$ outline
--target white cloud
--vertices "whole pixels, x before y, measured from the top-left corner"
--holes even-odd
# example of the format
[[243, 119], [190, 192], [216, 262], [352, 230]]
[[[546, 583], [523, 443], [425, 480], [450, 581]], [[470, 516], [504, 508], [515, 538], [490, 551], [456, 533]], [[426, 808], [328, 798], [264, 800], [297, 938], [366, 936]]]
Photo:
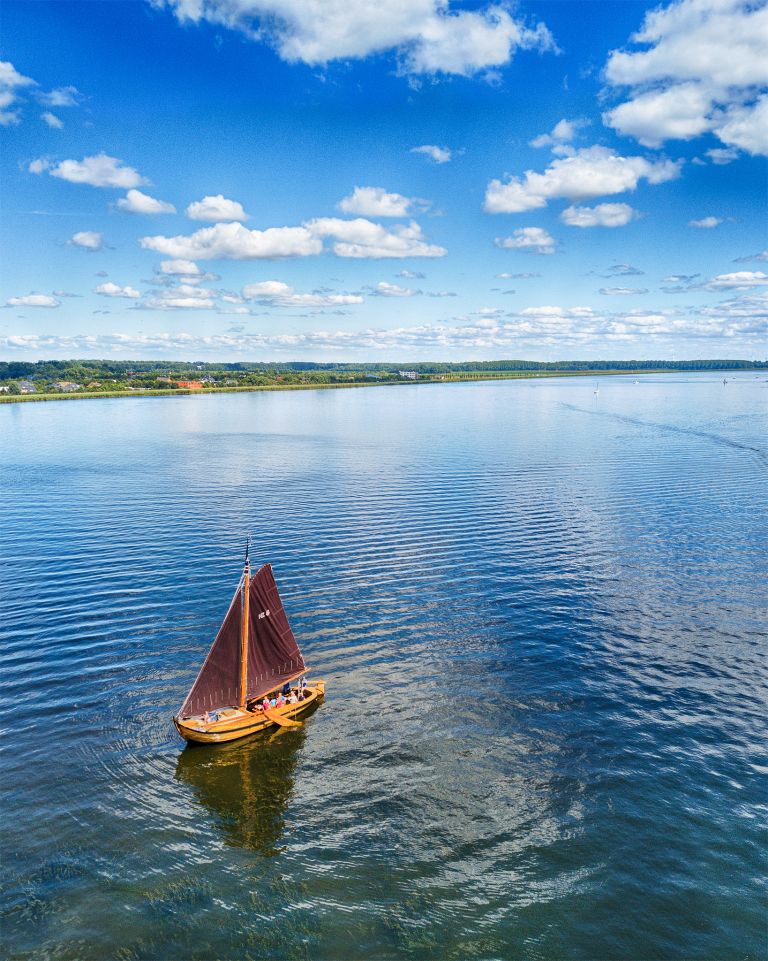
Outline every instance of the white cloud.
[[300, 257], [318, 254], [323, 250], [322, 240], [305, 227], [277, 227], [264, 230], [250, 230], [239, 223], [218, 223], [210, 227], [202, 228], [188, 236], [180, 235], [174, 237], [158, 236], [141, 238], [140, 243], [142, 247], [176, 259], [202, 260], [217, 259], [245, 260], [252, 259], [275, 259], [287, 257]]
[[292, 287], [282, 282], [273, 280], [255, 283], [247, 285], [243, 288], [242, 295], [245, 300], [258, 300], [272, 306], [283, 307], [306, 307], [343, 306], [359, 304], [365, 302], [361, 295], [341, 294], [332, 294], [320, 292], [316, 292], [305, 294], [296, 293]]
[[190, 260], [177, 259], [173, 260], [166, 260], [161, 262], [160, 267], [162, 273], [168, 275], [180, 275], [195, 276], [201, 274], [201, 270], [197, 264]]
[[200, 201], [191, 203], [186, 209], [186, 215], [191, 219], [201, 221], [221, 222], [246, 221], [248, 216], [239, 202], [228, 199], [221, 194], [205, 197]]
[[8, 298], [7, 303], [8, 306], [21, 306], [32, 307], [55, 308], [61, 305], [59, 300], [55, 297], [48, 295], [32, 294]]
[[705, 152], [707, 157], [709, 157], [711, 162], [716, 165], [726, 165], [734, 161], [738, 158], [739, 154], [737, 150], [733, 148], [712, 148]]
[[132, 189], [127, 192], [126, 197], [119, 199], [116, 203], [117, 208], [125, 212], [144, 215], [171, 214], [176, 212], [176, 208], [171, 204], [154, 198], [136, 189]]
[[242, 31], [251, 39], [271, 43], [283, 60], [318, 65], [334, 60], [360, 58], [392, 50], [398, 52], [401, 72], [457, 74], [467, 76], [507, 64], [518, 48], [552, 49], [554, 45], [550, 34], [541, 23], [531, 28], [515, 20], [502, 5], [491, 5], [480, 11], [450, 11], [449, 0], [359, 0], [355, 3], [317, 3], [310, 0], [165, 0], [180, 20], [198, 22], [203, 19]]
[[425, 279], [425, 275], [424, 273], [407, 269], [402, 269], [404, 270], [399, 271], [396, 276], [406, 279]]
[[592, 199], [601, 196], [633, 191], [643, 179], [652, 185], [678, 178], [682, 161], [650, 161], [640, 156], [624, 157], [605, 147], [594, 146], [571, 152], [568, 156], [555, 159], [543, 173], [527, 170], [523, 178], [510, 178], [505, 184], [496, 179], [488, 184], [485, 197], [485, 210], [490, 213], [517, 213], [545, 207], [550, 199], [565, 198], [575, 201]]
[[211, 309], [215, 307], [215, 293], [211, 290], [186, 283], [181, 283], [176, 286], [167, 288], [152, 294], [143, 302], [142, 306], [151, 309], [169, 310], [202, 309]]
[[[487, 356], [510, 356], [509, 351], [524, 349], [533, 357], [543, 349], [562, 350], [561, 356], [574, 356], [574, 351], [587, 350], [594, 356], [626, 341], [629, 356], [663, 347], [669, 350], [695, 350], [697, 356], [722, 357], [725, 351], [760, 352], [768, 334], [768, 299], [765, 292], [755, 292], [684, 313], [673, 310], [649, 308], [641, 310], [597, 310], [581, 306], [543, 305], [504, 315], [495, 307], [444, 323], [357, 330], [316, 330], [284, 333], [244, 332], [240, 326], [221, 333], [191, 334], [185, 331], [71, 335], [11, 334], [0, 338], [0, 349], [49, 357], [61, 352], [66, 356], [121, 357], [161, 355], [246, 358], [269, 353], [278, 357], [322, 357], [328, 353], [337, 359], [343, 351], [369, 359], [373, 353], [391, 354], [397, 351], [403, 357], [456, 355], [465, 358], [475, 351]], [[173, 294], [168, 300], [186, 301], [187, 297]]]
[[375, 259], [417, 257], [443, 257], [447, 252], [445, 248], [425, 242], [420, 226], [414, 220], [407, 224], [395, 225], [389, 229], [365, 219], [344, 220], [337, 218], [319, 218], [309, 222], [305, 225], [315, 236], [332, 238], [336, 241], [332, 246], [333, 252], [338, 256], [348, 258], [370, 258]]
[[437, 164], [443, 164], [449, 162], [452, 158], [452, 151], [448, 148], [435, 145], [421, 145], [410, 149], [412, 153], [421, 154], [427, 156]]
[[677, 85], [668, 89], [640, 94], [603, 115], [606, 125], [632, 136], [645, 146], [657, 148], [667, 139], [689, 140], [711, 129], [713, 123], [706, 115], [711, 102], [699, 84], [692, 83]]
[[49, 127], [53, 129], [63, 129], [64, 125], [60, 118], [59, 118], [49, 111], [46, 111], [41, 114], [41, 118], [47, 125]]
[[631, 51], [614, 51], [609, 55], [605, 77], [612, 87], [629, 89], [629, 99], [603, 114], [606, 124], [653, 147], [669, 139], [690, 139], [710, 130], [724, 143], [757, 155], [767, 152], [766, 98], [754, 99], [768, 81], [768, 6], [748, 0], [677, 0], [664, 7], [658, 7], [647, 13], [642, 27], [630, 40], [646, 49]]
[[100, 295], [116, 298], [120, 298], [137, 299], [141, 296], [139, 291], [132, 287], [128, 286], [122, 287], [112, 282], [106, 282], [97, 286], [93, 291]]
[[356, 186], [351, 195], [343, 198], [339, 203], [339, 208], [343, 213], [377, 217], [404, 217], [408, 215], [412, 200], [400, 194], [388, 192], [383, 188], [377, 187], [360, 187]]
[[151, 236], [140, 238], [141, 246], [175, 259], [201, 260], [214, 259], [272, 259], [317, 255], [323, 251], [323, 239], [328, 238], [333, 241], [331, 249], [336, 256], [348, 258], [373, 258], [440, 257], [446, 254], [445, 248], [427, 243], [418, 224], [413, 221], [387, 228], [366, 219], [318, 218], [297, 227], [276, 227], [263, 230], [250, 230], [238, 223], [219, 223], [199, 230], [188, 236]]
[[95, 231], [79, 231], [74, 234], [69, 241], [70, 245], [79, 247], [92, 252], [101, 250], [103, 246], [103, 234]]
[[540, 135], [530, 142], [531, 147], [538, 148], [557, 145], [569, 142], [573, 140], [579, 126], [583, 125], [583, 121], [570, 121], [566, 119], [561, 119], [555, 126], [550, 133]]
[[519, 273], [503, 272], [496, 275], [497, 279], [532, 279], [541, 277], [541, 274], [537, 272], [521, 272]]
[[688, 226], [701, 229], [713, 229], [723, 223], [723, 220], [714, 216], [708, 216], [698, 220], [692, 220], [688, 222]]
[[710, 290], [747, 290], [768, 285], [768, 275], [760, 271], [741, 271], [715, 276], [703, 285]]
[[761, 262], [768, 261], [768, 249], [752, 255], [743, 256], [735, 259], [734, 262]]
[[647, 294], [649, 291], [645, 288], [610, 287], [599, 288], [599, 294], [609, 296], [623, 296]]
[[17, 108], [9, 109], [17, 102], [19, 91], [24, 88], [37, 85], [34, 80], [19, 73], [10, 62], [0, 61], [0, 126], [10, 126], [20, 122], [20, 115]]
[[72, 107], [77, 105], [80, 99], [79, 91], [75, 87], [70, 85], [52, 90], [46, 93], [41, 92], [37, 95], [37, 99], [42, 103], [48, 106], [61, 108], [62, 107]]
[[756, 104], [734, 106], [726, 113], [724, 122], [718, 126], [716, 133], [724, 143], [741, 149], [752, 155], [768, 156], [768, 94], [758, 98]]
[[54, 166], [44, 157], [30, 163], [29, 170], [34, 173], [40, 173], [46, 170], [53, 176], [71, 183], [84, 184], [99, 187], [131, 188], [145, 182], [138, 172], [116, 158], [103, 154], [85, 157], [82, 161], [64, 160]]
[[545, 229], [537, 227], [526, 227], [515, 230], [512, 236], [504, 238], [497, 238], [495, 242], [498, 247], [505, 249], [516, 249], [543, 255], [549, 255], [555, 253], [556, 241]]
[[385, 281], [380, 281], [374, 289], [374, 293], [378, 296], [391, 297], [410, 297], [418, 295], [422, 292], [415, 289], [403, 287], [399, 285], [389, 283]]
[[599, 226], [608, 227], [615, 227], [624, 226], [637, 216], [637, 212], [629, 205], [624, 203], [603, 203], [591, 208], [571, 206], [567, 208], [561, 213], [560, 218], [566, 225], [584, 228]]

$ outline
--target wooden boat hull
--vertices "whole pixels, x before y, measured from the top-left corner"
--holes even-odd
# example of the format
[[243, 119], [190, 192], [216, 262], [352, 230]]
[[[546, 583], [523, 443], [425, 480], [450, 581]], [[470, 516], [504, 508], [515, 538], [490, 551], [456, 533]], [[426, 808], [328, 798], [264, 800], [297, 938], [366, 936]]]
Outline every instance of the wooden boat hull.
[[[224, 743], [277, 728], [279, 723], [264, 715], [261, 711], [248, 711], [236, 709], [225, 709], [216, 722], [205, 724], [200, 719], [190, 718], [181, 719], [173, 717], [174, 724], [179, 734], [189, 743], [212, 744]], [[318, 680], [307, 685], [305, 699], [295, 704], [287, 704], [280, 708], [271, 709], [270, 713], [291, 720], [298, 719], [322, 701], [324, 697], [324, 681]]]

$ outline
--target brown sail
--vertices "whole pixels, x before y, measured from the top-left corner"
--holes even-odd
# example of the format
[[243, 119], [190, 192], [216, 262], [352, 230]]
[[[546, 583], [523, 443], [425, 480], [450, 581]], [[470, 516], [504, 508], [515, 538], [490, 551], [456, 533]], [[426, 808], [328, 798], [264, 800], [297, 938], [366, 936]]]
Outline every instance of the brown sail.
[[183, 718], [201, 714], [206, 711], [229, 705], [237, 705], [239, 698], [240, 674], [241, 667], [240, 639], [242, 610], [242, 591], [239, 585], [222, 624], [197, 678], [179, 712], [178, 717]]
[[250, 580], [249, 601], [249, 619], [247, 681], [247, 698], [251, 699], [273, 690], [287, 681], [305, 672], [305, 664], [286, 616], [272, 572], [271, 564], [261, 567]]

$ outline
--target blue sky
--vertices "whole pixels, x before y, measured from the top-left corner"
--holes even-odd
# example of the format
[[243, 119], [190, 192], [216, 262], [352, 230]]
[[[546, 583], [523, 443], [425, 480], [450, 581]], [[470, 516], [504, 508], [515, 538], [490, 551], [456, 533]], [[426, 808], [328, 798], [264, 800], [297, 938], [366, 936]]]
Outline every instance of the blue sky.
[[577, 0], [506, 5], [422, 0], [316, 4], [309, 0], [196, 0], [28, 3], [4, 3], [0, 91], [3, 262], [0, 283], [0, 355], [4, 358], [66, 357], [365, 360], [403, 359], [760, 357], [768, 355], [768, 258], [766, 234], [768, 129], [768, 5], [738, 0], [681, 0], [665, 4]]

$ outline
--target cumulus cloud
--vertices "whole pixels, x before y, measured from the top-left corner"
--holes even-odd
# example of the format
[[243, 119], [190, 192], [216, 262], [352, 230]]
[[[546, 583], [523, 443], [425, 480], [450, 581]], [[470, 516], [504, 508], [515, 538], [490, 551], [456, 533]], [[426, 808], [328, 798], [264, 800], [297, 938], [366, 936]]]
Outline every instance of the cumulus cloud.
[[242, 295], [245, 300], [256, 300], [270, 306], [285, 307], [306, 307], [343, 306], [359, 304], [365, 302], [362, 296], [354, 294], [338, 294], [322, 292], [298, 293], [289, 285], [281, 281], [269, 280], [246, 285], [243, 289]]
[[540, 135], [531, 141], [529, 145], [534, 148], [551, 147], [567, 143], [573, 140], [579, 127], [584, 125], [584, 121], [570, 121], [566, 119], [561, 119], [555, 126], [550, 133]]
[[160, 269], [163, 274], [170, 275], [180, 275], [195, 276], [201, 274], [201, 270], [197, 264], [190, 260], [178, 259], [161, 261]]
[[146, 215], [167, 214], [176, 213], [176, 208], [172, 204], [156, 199], [136, 189], [130, 189], [124, 198], [119, 199], [116, 203], [117, 208], [128, 213]]
[[333, 239], [332, 250], [338, 256], [348, 258], [370, 258], [375, 259], [417, 257], [442, 257], [448, 252], [441, 246], [428, 244], [424, 239], [421, 228], [414, 220], [407, 224], [395, 225], [389, 229], [365, 219], [344, 220], [337, 218], [319, 218], [307, 223], [306, 227], [318, 238], [328, 237]]
[[373, 291], [375, 295], [387, 297], [410, 297], [418, 295], [422, 291], [411, 288], [403, 287], [399, 285], [389, 283], [385, 281], [381, 281], [376, 286]]
[[220, 194], [212, 196], [206, 196], [202, 200], [191, 203], [186, 209], [186, 215], [191, 219], [200, 221], [221, 222], [246, 221], [248, 216], [239, 202], [228, 199]]
[[115, 298], [120, 298], [137, 299], [141, 296], [139, 291], [130, 286], [121, 287], [113, 282], [106, 282], [95, 287], [94, 292], [100, 295]]
[[637, 212], [629, 205], [624, 203], [603, 203], [591, 208], [571, 206], [567, 208], [561, 213], [560, 218], [566, 225], [584, 228], [600, 226], [607, 227], [615, 227], [624, 226], [637, 216]]
[[712, 164], [719, 165], [727, 165], [738, 159], [739, 153], [735, 148], [730, 147], [728, 148], [712, 148], [704, 152], [710, 160]]
[[41, 92], [37, 94], [37, 99], [45, 105], [58, 108], [67, 107], [74, 107], [79, 103], [81, 96], [76, 87], [70, 85], [54, 89], [48, 92]]
[[46, 158], [39, 158], [31, 162], [28, 167], [30, 172], [38, 174], [47, 171], [50, 175], [72, 183], [102, 187], [131, 188], [146, 182], [139, 173], [119, 160], [102, 153], [98, 155], [85, 157], [82, 161], [65, 160], [55, 165]]
[[351, 194], [340, 201], [338, 206], [341, 211], [348, 214], [355, 214], [370, 217], [404, 217], [408, 215], [413, 200], [397, 193], [387, 192], [384, 188], [376, 187], [356, 187]]
[[20, 113], [16, 105], [19, 99], [19, 92], [25, 88], [37, 85], [34, 80], [19, 73], [10, 62], [0, 61], [0, 126], [10, 126], [16, 124], [20, 121]]
[[32, 293], [27, 295], [12, 297], [6, 301], [7, 306], [14, 306], [51, 308], [59, 307], [61, 303], [56, 297], [48, 295], [36, 294]]
[[426, 156], [437, 164], [443, 164], [449, 162], [452, 158], [453, 154], [449, 148], [435, 145], [421, 145], [410, 149], [410, 153], [421, 154]]
[[542, 255], [549, 255], [554, 253], [556, 248], [556, 242], [546, 229], [538, 227], [524, 227], [514, 231], [512, 235], [505, 238], [497, 238], [495, 242], [498, 247], [505, 249], [515, 249]]
[[74, 233], [68, 244], [93, 252], [101, 250], [103, 246], [103, 234], [95, 231], [81, 231]]
[[145, 249], [153, 250], [174, 259], [202, 260], [217, 259], [247, 260], [252, 259], [274, 259], [290, 257], [300, 257], [319, 254], [323, 248], [322, 240], [305, 227], [277, 227], [264, 230], [250, 230], [239, 223], [218, 223], [210, 227], [202, 228], [190, 235], [164, 236], [149, 236], [141, 238], [140, 245]]
[[761, 271], [740, 271], [718, 275], [707, 281], [704, 285], [708, 290], [747, 290], [768, 285], [768, 275]]
[[614, 346], [626, 343], [629, 351], [651, 351], [658, 348], [677, 349], [684, 343], [699, 356], [721, 357], [725, 351], [761, 349], [768, 334], [768, 295], [759, 291], [687, 312], [663, 309], [625, 310], [597, 310], [581, 306], [543, 305], [504, 315], [495, 308], [449, 322], [356, 330], [318, 330], [284, 333], [246, 332], [238, 325], [222, 333], [154, 332], [71, 335], [14, 334], [0, 338], [0, 350], [50, 356], [60, 351], [69, 356], [145, 356], [153, 354], [182, 356], [247, 357], [266, 352], [284, 356], [321, 356], [328, 350], [337, 358], [342, 350], [368, 357], [375, 352], [410, 356], [454, 353], [464, 358], [471, 349], [500, 357], [522, 348], [532, 352], [546, 348], [569, 350], [611, 351]]
[[162, 310], [211, 309], [215, 307], [215, 293], [208, 289], [188, 284], [182, 283], [175, 286], [167, 288], [152, 294], [142, 304], [145, 308]]
[[253, 40], [269, 42], [283, 60], [318, 65], [341, 59], [355, 59], [389, 51], [397, 52], [402, 73], [454, 74], [468, 76], [506, 65], [518, 49], [554, 50], [552, 37], [543, 23], [529, 26], [513, 18], [505, 7], [496, 4], [477, 11], [450, 10], [449, 0], [413, 0], [407, 4], [394, 0], [365, 0], [352, 4], [327, 3], [319, 4], [305, 0], [164, 0], [182, 22], [203, 20], [240, 30]]
[[63, 121], [55, 115], [49, 111], [46, 111], [41, 114], [41, 119], [45, 122], [47, 126], [53, 129], [63, 129], [64, 125]]
[[629, 91], [629, 99], [603, 114], [604, 122], [623, 134], [632, 136], [647, 146], [656, 147], [670, 139], [688, 140], [711, 130], [723, 143], [757, 155], [768, 152], [768, 98], [759, 95], [768, 81], [768, 6], [748, 0], [679, 0], [647, 12], [641, 29], [629, 39], [643, 50], [612, 50], [604, 72], [609, 86]]
[[723, 223], [723, 220], [714, 216], [708, 216], [698, 220], [692, 220], [688, 222], [688, 226], [701, 229], [713, 229]]
[[605, 147], [594, 146], [576, 151], [570, 151], [568, 155], [554, 160], [543, 173], [526, 171], [523, 178], [511, 177], [505, 182], [495, 179], [488, 184], [485, 197], [485, 210], [490, 213], [517, 213], [545, 207], [550, 199], [566, 198], [572, 201], [581, 201], [635, 190], [642, 179], [651, 184], [658, 184], [678, 178], [682, 162], [666, 160], [651, 161], [639, 156], [624, 157]]

